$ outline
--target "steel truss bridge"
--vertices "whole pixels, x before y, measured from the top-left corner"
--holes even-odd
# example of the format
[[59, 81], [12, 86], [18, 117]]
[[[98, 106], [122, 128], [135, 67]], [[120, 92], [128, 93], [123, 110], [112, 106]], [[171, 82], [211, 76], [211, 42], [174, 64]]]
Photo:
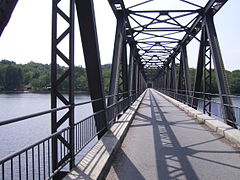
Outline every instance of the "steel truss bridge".
[[[51, 113], [51, 131], [52, 135], [28, 147], [1, 160], [0, 167], [1, 179], [25, 179], [29, 177], [43, 179], [61, 176], [63, 168], [68, 165], [71, 170], [75, 164], [75, 156], [90, 142], [97, 137], [99, 140], [116, 120], [118, 116], [128, 108], [147, 87], [152, 87], [197, 109], [200, 101], [204, 103], [202, 107], [203, 112], [211, 115], [211, 89], [212, 69], [214, 64], [220, 100], [223, 113], [223, 118], [227, 124], [235, 128], [238, 126], [234, 112], [220, 48], [213, 18], [228, 0], [209, 0], [201, 1], [179, 0], [173, 1], [181, 5], [179, 9], [161, 10], [161, 4], [165, 1], [147, 0], [138, 1], [120, 0], [107, 0], [117, 20], [110, 84], [108, 95], [104, 94], [100, 59], [93, 0], [68, 0], [68, 7], [59, 6], [62, 0], [52, 0], [52, 47], [51, 70], [51, 109], [46, 111], [0, 122], [0, 126]], [[74, 99], [74, 18], [77, 18], [80, 31], [88, 81], [89, 90], [91, 101], [83, 103], [75, 104]], [[189, 71], [187, 45], [194, 39], [199, 42], [199, 51], [194, 85], [191, 87]], [[18, 0], [0, 0], [0, 36], [10, 19]], [[74, 119], [75, 107], [80, 106], [87, 103], [92, 103], [93, 114], [87, 118], [76, 123]], [[66, 71], [59, 77], [57, 76], [58, 64], [65, 61]], [[68, 86], [67, 97], [58, 88], [68, 79]], [[65, 30], [60, 29], [58, 22], [61, 17], [68, 25]], [[61, 51], [58, 46], [64, 42], [67, 46], [67, 51]], [[59, 116], [57, 111], [67, 110], [63, 116]], [[62, 125], [67, 122], [69, 127], [63, 129]], [[57, 101], [61, 101], [65, 106], [59, 106]], [[90, 132], [85, 136], [81, 133]], [[129, 53], [126, 46], [129, 46]]]

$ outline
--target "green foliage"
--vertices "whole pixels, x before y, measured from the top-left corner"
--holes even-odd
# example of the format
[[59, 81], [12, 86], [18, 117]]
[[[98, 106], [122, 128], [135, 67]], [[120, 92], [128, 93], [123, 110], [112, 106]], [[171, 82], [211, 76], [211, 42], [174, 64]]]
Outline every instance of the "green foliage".
[[197, 70], [193, 68], [189, 68], [189, 73], [190, 77], [191, 87], [194, 87], [195, 75], [196, 71]]
[[0, 62], [1, 66], [0, 71], [0, 89], [3, 90], [15, 90], [20, 89], [23, 80], [23, 76], [22, 69], [19, 67], [13, 62], [5, 60], [4, 60]]
[[[32, 62], [25, 64], [16, 64], [15, 62], [6, 60], [2, 60], [0, 63], [0, 90], [4, 91], [21, 90], [27, 89], [38, 90], [48, 90], [51, 85], [51, 65]], [[75, 74], [74, 85], [75, 85], [74, 89], [77, 91], [88, 91], [88, 84], [86, 72], [85, 68], [80, 66], [75, 68]], [[111, 64], [107, 64], [102, 66], [103, 76], [104, 88], [106, 92], [108, 90], [110, 75]], [[57, 65], [57, 76], [60, 77], [68, 68], [61, 66]], [[60, 84], [59, 90], [68, 90], [68, 80], [66, 80]]]
[[104, 89], [105, 92], [108, 92], [109, 88], [110, 81], [111, 71], [111, 64], [106, 64], [102, 66], [103, 79]]
[[231, 93], [236, 94], [240, 94], [240, 70], [234, 70], [236, 71], [232, 71], [230, 74], [229, 79], [231, 81], [229, 81], [231, 92]]
[[[6, 60], [2, 60], [0, 63], [0, 90], [3, 91], [22, 90], [27, 88], [31, 88], [33, 90], [47, 90], [51, 85], [51, 65], [32, 62], [25, 64], [16, 64], [15, 62]], [[86, 72], [85, 68], [79, 66], [75, 68], [75, 73], [74, 86], [75, 84], [74, 90], [79, 91], [88, 91], [88, 84]], [[240, 70], [236, 70], [231, 72], [226, 70], [226, 74], [228, 78], [231, 93], [236, 94], [240, 94]], [[108, 92], [110, 80], [111, 70], [111, 64], [102, 65], [102, 71], [104, 87], [104, 91]], [[218, 93], [218, 89], [214, 70], [212, 70], [212, 93]], [[192, 87], [194, 86], [195, 75], [196, 73], [196, 69], [190, 67], [189, 71], [190, 75], [190, 79]], [[57, 71], [57, 76], [59, 77], [67, 70], [66, 67], [60, 66], [58, 64]], [[60, 86], [59, 90], [68, 90], [68, 80], [65, 80]], [[180, 65], [176, 64], [177, 66], [176, 70], [178, 71]]]

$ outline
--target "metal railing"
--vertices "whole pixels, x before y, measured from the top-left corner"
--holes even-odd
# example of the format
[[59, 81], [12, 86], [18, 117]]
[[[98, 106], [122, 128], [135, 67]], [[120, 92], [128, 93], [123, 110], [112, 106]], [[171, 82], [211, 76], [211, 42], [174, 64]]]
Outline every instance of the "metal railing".
[[[0, 160], [0, 179], [2, 180], [9, 179], [13, 180], [44, 179], [51, 179], [58, 173], [65, 168], [68, 163], [70, 162], [71, 158], [68, 154], [69, 154], [69, 149], [67, 144], [63, 144], [64, 141], [60, 141], [59, 138], [63, 138], [69, 142], [69, 135], [70, 127], [66, 127], [58, 132], [51, 135], [14, 153], [7, 156]], [[95, 117], [101, 118], [105, 112], [108, 118], [108, 127], [109, 129], [117, 119], [120, 113], [127, 109], [140, 95], [144, 91], [139, 91], [129, 96], [125, 97], [121, 97], [118, 102], [109, 106], [104, 110], [95, 113], [85, 118], [74, 124], [74, 158], [87, 146], [96, 138], [95, 144], [97, 141], [97, 135], [103, 130], [96, 131], [95, 122]], [[56, 112], [67, 109], [73, 107], [69, 106], [64, 106], [57, 108], [16, 118], [5, 120], [0, 122], [0, 126], [17, 122], [31, 120], [31, 118], [40, 116], [54, 112]], [[52, 156], [52, 141], [57, 139], [58, 145], [58, 159], [61, 160], [58, 165], [59, 168], [54, 171], [52, 169], [51, 154]], [[84, 102], [72, 105], [75, 107], [91, 103], [102, 100], [102, 99], [93, 100]], [[106, 100], [111, 97], [116, 96], [118, 97], [126, 93], [119, 94], [110, 96], [106, 96]]]
[[[229, 122], [233, 124], [239, 129], [240, 127], [240, 103], [235, 103], [235, 105], [233, 100], [233, 105], [226, 104], [222, 104], [220, 98], [220, 96], [226, 97], [230, 97], [231, 99], [235, 99], [235, 98], [240, 100], [240, 96], [232, 95], [228, 95], [222, 94], [222, 95], [214, 93], [210, 93], [198, 92], [182, 90], [170, 89], [156, 89], [162, 93], [167, 95], [177, 100], [194, 108], [217, 119], [226, 123]], [[234, 112], [234, 114], [236, 118], [236, 122], [232, 121], [231, 119], [227, 119], [223, 111], [224, 108], [231, 108]], [[197, 106], [192, 102], [197, 101]], [[195, 92], [195, 97], [194, 95]]]

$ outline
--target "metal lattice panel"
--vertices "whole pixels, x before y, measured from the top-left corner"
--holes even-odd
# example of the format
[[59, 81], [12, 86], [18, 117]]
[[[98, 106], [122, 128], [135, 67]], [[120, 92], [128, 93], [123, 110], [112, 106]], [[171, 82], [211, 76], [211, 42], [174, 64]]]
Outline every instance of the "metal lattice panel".
[[126, 30], [128, 33], [128, 41], [133, 41], [136, 45], [142, 66], [143, 65], [147, 79], [152, 81], [159, 73], [159, 71], [164, 71], [164, 66], [168, 66], [171, 60], [175, 58], [180, 53], [182, 44], [187, 45], [193, 38], [197, 39], [196, 35], [201, 29], [203, 19], [207, 12], [211, 12], [215, 13], [223, 6], [226, 1], [224, 0], [219, 1], [213, 0], [208, 1], [208, 0], [189, 1], [183, 0], [161, 0], [163, 1], [153, 0], [142, 1], [136, 0], [108, 0], [117, 17], [118, 12], [123, 11], [125, 15], [127, 25]]

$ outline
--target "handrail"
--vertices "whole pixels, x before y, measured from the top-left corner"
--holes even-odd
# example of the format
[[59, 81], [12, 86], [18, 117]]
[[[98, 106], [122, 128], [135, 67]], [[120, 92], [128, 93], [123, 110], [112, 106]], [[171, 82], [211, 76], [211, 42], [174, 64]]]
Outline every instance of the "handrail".
[[101, 100], [103, 99], [101, 98], [99, 98], [99, 99], [87, 101], [85, 102], [79, 103], [72, 105], [68, 105], [57, 108], [54, 108], [50, 110], [47, 110], [36, 113], [31, 114], [15, 118], [4, 120], [0, 122], [0, 126], [6, 125], [12, 123], [18, 122], [29, 119], [30, 118], [41, 116], [47, 114], [54, 112], [55, 112], [69, 108], [71, 108], [73, 105], [74, 107], [78, 106], [94, 102]]
[[[115, 122], [118, 117], [119, 113], [123, 112], [126, 108], [130, 106], [140, 95], [143, 91], [137, 91], [136, 93], [124, 98], [100, 111], [93, 113], [86, 117], [75, 123], [73, 127], [74, 133], [74, 157], [70, 157], [68, 147], [61, 139], [65, 141], [69, 141], [68, 133], [72, 127], [66, 127], [55, 133], [54, 133], [47, 137], [17, 151], [1, 159], [0, 160], [0, 178], [4, 179], [9, 176], [13, 179], [15, 177], [18, 179], [31, 178], [35, 177], [47, 179], [51, 179], [53, 177], [63, 168], [69, 163], [71, 159], [78, 155], [89, 143], [93, 141], [104, 128], [97, 131], [96, 130], [94, 118], [98, 116], [101, 117], [102, 113], [106, 113], [108, 118], [107, 129]], [[53, 112], [54, 112], [91, 103], [102, 100], [103, 98], [92, 100], [74, 104], [39, 112], [11, 119], [5, 120], [0, 122], [0, 126], [17, 122], [36, 117]], [[51, 164], [51, 152], [52, 148], [51, 144], [54, 139], [57, 140], [58, 145], [59, 149], [60, 157], [64, 157], [61, 163], [57, 169], [53, 171]], [[59, 139], [58, 140], [59, 136], [63, 137]], [[109, 97], [105, 97], [106, 100]]]
[[[167, 89], [161, 88], [163, 89], [157, 89], [161, 92], [175, 99], [194, 107], [195, 108], [200, 108], [198, 107], [200, 106], [196, 107], [192, 104], [188, 104], [191, 103], [185, 99], [195, 100], [193, 99], [198, 100], [211, 104], [219, 105], [223, 107], [226, 107], [233, 108], [234, 113], [236, 114], [236, 110], [238, 110], [240, 113], [240, 107], [239, 107], [235, 105], [223, 104], [220, 102], [215, 101], [211, 99], [213, 97], [218, 97], [222, 96], [227, 97], [227, 96], [231, 98], [240, 98], [240, 96], [234, 95], [219, 94], [213, 93], [197, 92], [193, 91], [189, 91], [186, 93], [187, 91], [185, 90]], [[236, 122], [233, 121], [224, 117], [223, 118], [223, 114], [217, 114], [212, 111], [213, 110], [208, 111], [210, 110], [198, 109], [201, 110], [205, 113], [208, 113], [209, 115], [213, 115], [220, 118], [226, 122], [229, 122], [236, 125], [236, 127], [240, 128], [240, 117], [237, 117], [237, 118]], [[198, 95], [202, 97], [194, 97], [194, 93]], [[205, 96], [209, 96], [210, 98], [210, 99], [204, 98]]]

